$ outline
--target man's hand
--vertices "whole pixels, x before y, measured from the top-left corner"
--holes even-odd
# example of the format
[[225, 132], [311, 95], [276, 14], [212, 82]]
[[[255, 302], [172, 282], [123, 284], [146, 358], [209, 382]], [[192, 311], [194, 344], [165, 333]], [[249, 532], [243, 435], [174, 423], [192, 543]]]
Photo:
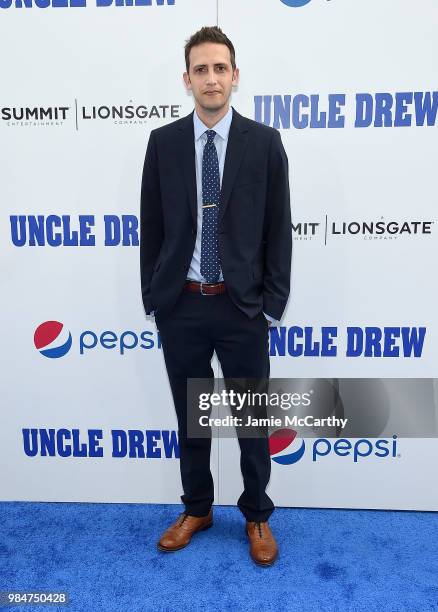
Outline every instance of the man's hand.
[[268, 326], [275, 325], [273, 326], [278, 325], [279, 321], [278, 321], [269, 315], [264, 312], [263, 313], [268, 322]]

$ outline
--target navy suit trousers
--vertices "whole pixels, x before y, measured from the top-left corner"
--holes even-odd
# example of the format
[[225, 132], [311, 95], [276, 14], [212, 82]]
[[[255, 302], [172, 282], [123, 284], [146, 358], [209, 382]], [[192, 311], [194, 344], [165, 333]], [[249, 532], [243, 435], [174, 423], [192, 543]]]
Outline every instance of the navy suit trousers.
[[[214, 485], [210, 467], [211, 438], [193, 438], [187, 435], [187, 378], [215, 379], [211, 361], [215, 351], [221, 366], [224, 378], [269, 378], [270, 369], [268, 344], [269, 330], [268, 322], [261, 311], [252, 320], [236, 306], [227, 294], [205, 295], [183, 291], [171, 312], [163, 317], [157, 316], [156, 320], [178, 421], [181, 478], [184, 493], [181, 497], [187, 513], [194, 516], [206, 516], [214, 501]], [[248, 521], [266, 521], [274, 510], [274, 504], [265, 491], [270, 478], [271, 463], [267, 436], [257, 437], [239, 437], [240, 454], [240, 466], [243, 478], [244, 489], [237, 502], [239, 508]]]

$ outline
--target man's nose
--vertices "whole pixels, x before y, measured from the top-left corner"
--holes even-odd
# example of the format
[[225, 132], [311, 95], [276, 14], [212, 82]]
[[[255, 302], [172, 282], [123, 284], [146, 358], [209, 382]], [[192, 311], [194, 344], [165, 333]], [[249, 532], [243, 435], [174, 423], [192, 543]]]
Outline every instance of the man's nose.
[[216, 84], [216, 75], [214, 69], [215, 68], [213, 68], [209, 70], [208, 75], [208, 79], [207, 81], [208, 85], [212, 85]]

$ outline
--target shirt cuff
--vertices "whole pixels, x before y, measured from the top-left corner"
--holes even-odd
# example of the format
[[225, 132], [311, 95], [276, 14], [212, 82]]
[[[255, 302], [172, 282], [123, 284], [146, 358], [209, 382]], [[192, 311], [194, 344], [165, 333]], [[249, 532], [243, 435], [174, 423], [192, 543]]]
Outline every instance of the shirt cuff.
[[279, 321], [273, 318], [269, 315], [264, 312], [263, 313], [265, 317], [271, 324], [271, 326], [277, 326], [279, 323]]

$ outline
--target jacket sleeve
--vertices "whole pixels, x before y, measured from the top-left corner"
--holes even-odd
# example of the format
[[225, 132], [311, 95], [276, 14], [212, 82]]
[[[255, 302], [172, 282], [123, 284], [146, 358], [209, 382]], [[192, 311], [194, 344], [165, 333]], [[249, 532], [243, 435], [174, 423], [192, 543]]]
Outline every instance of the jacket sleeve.
[[160, 186], [157, 157], [155, 129], [150, 134], [145, 157], [142, 176], [140, 212], [140, 268], [142, 299], [146, 314], [150, 314], [154, 307], [151, 302], [150, 287], [155, 263], [161, 248], [164, 236]]
[[289, 171], [288, 159], [282, 143], [280, 133], [275, 129], [271, 140], [268, 167], [267, 197], [264, 232], [265, 248], [263, 295], [263, 311], [280, 321], [285, 309], [290, 291], [290, 282], [292, 247], [292, 226], [290, 204]]

